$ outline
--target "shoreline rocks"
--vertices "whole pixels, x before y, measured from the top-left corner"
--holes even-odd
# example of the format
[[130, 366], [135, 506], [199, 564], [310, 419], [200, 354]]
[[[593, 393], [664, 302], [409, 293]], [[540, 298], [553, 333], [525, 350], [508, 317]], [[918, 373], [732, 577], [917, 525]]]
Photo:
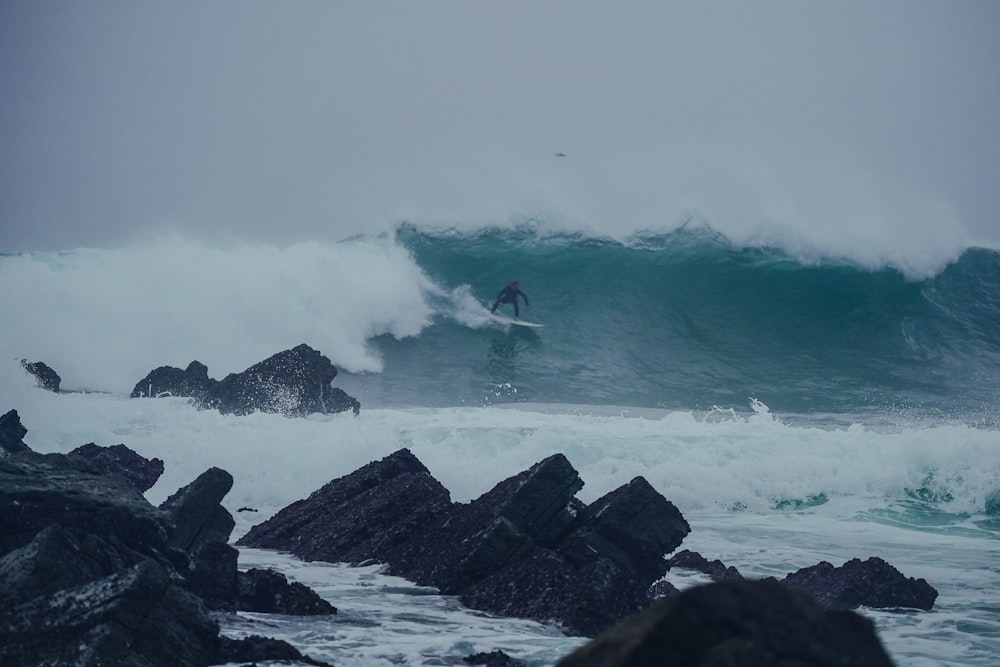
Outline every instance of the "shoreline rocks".
[[402, 449], [345, 477], [335, 479], [305, 499], [292, 504], [248, 532], [236, 545], [286, 550], [303, 559], [354, 563], [384, 562], [391, 573], [455, 596], [468, 607], [502, 615], [558, 622], [567, 633], [590, 636], [649, 603], [648, 588], [667, 571], [662, 555], [675, 549], [690, 529], [680, 512], [640, 477], [587, 506], [574, 497], [584, 483], [563, 455], [557, 454], [496, 485], [492, 490], [468, 504], [451, 503], [448, 493], [409, 450]]
[[[212, 468], [156, 509], [124, 475], [103, 471], [79, 454], [39, 454], [26, 450], [0, 458], [0, 599], [0, 663], [12, 666], [46, 664], [101, 664], [145, 667], [200, 666], [243, 660], [292, 660], [322, 666], [283, 641], [254, 637], [236, 640], [219, 636], [219, 623], [210, 616], [209, 609], [239, 609], [237, 551], [227, 543], [233, 522], [227, 511], [219, 503], [233, 481], [226, 471]], [[290, 599], [283, 613], [337, 613], [331, 605], [316, 604], [315, 593], [275, 572], [268, 591], [276, 599]], [[5, 427], [19, 439], [27, 432], [11, 410]]]

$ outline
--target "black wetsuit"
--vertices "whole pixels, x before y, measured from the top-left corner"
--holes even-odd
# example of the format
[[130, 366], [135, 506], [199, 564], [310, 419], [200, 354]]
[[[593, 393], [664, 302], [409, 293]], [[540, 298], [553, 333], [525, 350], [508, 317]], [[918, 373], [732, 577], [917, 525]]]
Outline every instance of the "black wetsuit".
[[503, 288], [498, 294], [496, 300], [492, 306], [491, 313], [495, 313], [500, 304], [512, 303], [514, 307], [514, 314], [515, 318], [519, 318], [519, 311], [518, 296], [523, 298], [527, 307], [529, 304], [528, 297], [518, 288], [511, 284]]

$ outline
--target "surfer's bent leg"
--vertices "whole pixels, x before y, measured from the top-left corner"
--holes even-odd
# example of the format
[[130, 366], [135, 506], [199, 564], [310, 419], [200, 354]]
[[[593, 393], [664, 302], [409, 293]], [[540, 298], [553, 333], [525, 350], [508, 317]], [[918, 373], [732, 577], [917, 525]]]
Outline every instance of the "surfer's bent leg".
[[517, 300], [515, 299], [513, 302], [514, 311], [514, 315], [515, 319], [519, 318], [519, 305]]
[[498, 300], [493, 303], [491, 310], [491, 313], [495, 313], [495, 312], [498, 307], [500, 303], [500, 300]]

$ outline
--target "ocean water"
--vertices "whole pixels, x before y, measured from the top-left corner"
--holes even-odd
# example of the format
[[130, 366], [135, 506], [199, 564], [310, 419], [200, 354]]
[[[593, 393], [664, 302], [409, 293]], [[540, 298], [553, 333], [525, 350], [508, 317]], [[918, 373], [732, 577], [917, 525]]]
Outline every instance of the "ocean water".
[[[236, 483], [224, 502], [238, 520], [234, 538], [295, 499], [401, 447], [409, 447], [461, 503], [557, 451], [565, 454], [586, 483], [578, 497], [588, 503], [640, 474], [683, 512], [693, 530], [682, 546], [737, 567], [746, 576], [779, 576], [824, 560], [839, 565], [851, 558], [882, 557], [908, 576], [925, 578], [940, 594], [931, 612], [860, 610], [872, 619], [897, 665], [996, 665], [1000, 655], [1000, 252], [985, 247], [943, 252], [824, 254], [821, 248], [727, 237], [700, 223], [616, 238], [536, 222], [449, 230], [405, 223], [386, 234], [287, 245], [215, 244], [174, 236], [127, 247], [0, 256], [0, 410], [18, 409], [33, 450], [65, 452], [87, 442], [127, 445], [145, 456], [163, 458], [167, 471], [146, 497], [156, 504], [212, 465], [231, 471]], [[342, 665], [456, 664], [464, 654], [500, 649], [533, 665], [549, 665], [581, 642], [543, 623], [489, 617], [370, 567], [301, 562], [280, 553], [243, 549], [241, 565], [274, 567], [316, 588], [342, 610], [337, 618], [316, 620], [246, 614], [224, 621], [227, 634], [262, 633], [285, 638], [310, 655]], [[132, 387], [154, 367], [201, 361], [217, 379], [303, 341], [327, 355], [341, 372], [334, 383], [362, 401], [362, 413], [293, 419], [264, 414], [236, 417], [192, 409], [182, 398], [128, 399]], [[504, 325], [488, 318], [484, 307], [515, 277], [532, 302], [522, 317], [546, 325], [539, 330]], [[60, 395], [39, 390], [18, 360], [45, 361], [63, 377]], [[700, 578], [673, 575], [682, 587]]]

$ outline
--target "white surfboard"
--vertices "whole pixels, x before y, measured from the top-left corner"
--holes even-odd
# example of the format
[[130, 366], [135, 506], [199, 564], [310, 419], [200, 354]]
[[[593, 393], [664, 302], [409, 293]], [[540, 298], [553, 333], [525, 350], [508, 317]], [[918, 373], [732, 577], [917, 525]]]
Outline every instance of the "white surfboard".
[[538, 323], [524, 321], [519, 319], [515, 319], [505, 316], [490, 313], [489, 316], [495, 320], [502, 323], [515, 325], [536, 328], [541, 328], [545, 326]]

